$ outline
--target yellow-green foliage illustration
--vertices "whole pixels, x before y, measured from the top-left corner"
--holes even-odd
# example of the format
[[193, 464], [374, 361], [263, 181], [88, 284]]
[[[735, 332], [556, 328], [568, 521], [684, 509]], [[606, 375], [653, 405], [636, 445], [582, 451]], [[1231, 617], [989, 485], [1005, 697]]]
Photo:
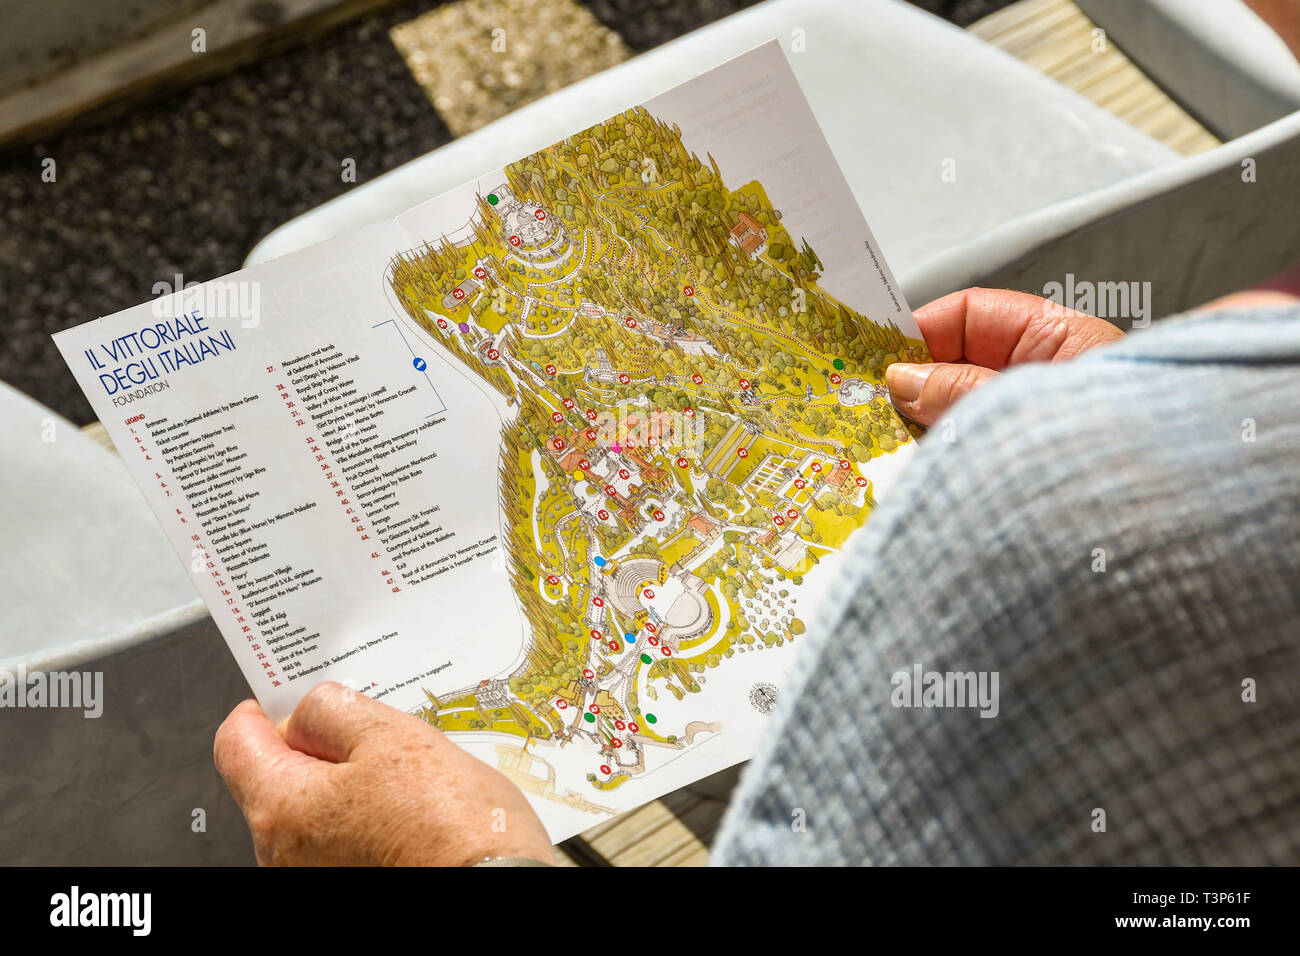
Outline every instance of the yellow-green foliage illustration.
[[882, 372], [891, 362], [925, 360], [923, 344], [838, 302], [818, 286], [822, 264], [814, 248], [789, 234], [758, 181], [729, 190], [715, 162], [686, 151], [679, 130], [638, 107], [510, 165], [501, 184], [479, 198], [469, 231], [455, 240], [439, 237], [394, 259], [388, 279], [405, 313], [518, 411], [501, 436], [500, 492], [510, 576], [532, 630], [526, 661], [515, 672], [428, 702], [423, 717], [448, 732], [494, 731], [534, 742], [591, 741], [598, 752], [588, 779], [596, 789], [609, 790], [645, 769], [646, 747], [687, 747], [692, 733], [717, 727], [694, 722], [671, 727], [655, 715], [655, 701], [683, 700], [736, 654], [754, 653], [795, 640], [806, 629], [797, 605], [802, 579], [864, 523], [875, 502], [864, 466], [916, 437], [886, 399]]

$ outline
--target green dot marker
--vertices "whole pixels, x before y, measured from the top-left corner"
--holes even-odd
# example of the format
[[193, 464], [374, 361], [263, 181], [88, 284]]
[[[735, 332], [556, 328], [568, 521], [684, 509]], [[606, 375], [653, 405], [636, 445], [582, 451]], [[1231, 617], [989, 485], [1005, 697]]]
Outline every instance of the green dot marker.
[[643, 663], [649, 665], [653, 663], [652, 658], [647, 654], [643, 653], [640, 658]]
[[486, 197], [489, 203], [494, 206], [499, 203], [499, 197], [495, 193], [491, 193]]
[[646, 713], [645, 718], [648, 723], [653, 724], [657, 723], [657, 717], [653, 714]]
[[843, 360], [838, 358], [833, 361], [833, 367], [837, 370], [843, 370], [845, 364]]
[[591, 723], [595, 722], [595, 715], [589, 713], [584, 714], [584, 718], [587, 722]]

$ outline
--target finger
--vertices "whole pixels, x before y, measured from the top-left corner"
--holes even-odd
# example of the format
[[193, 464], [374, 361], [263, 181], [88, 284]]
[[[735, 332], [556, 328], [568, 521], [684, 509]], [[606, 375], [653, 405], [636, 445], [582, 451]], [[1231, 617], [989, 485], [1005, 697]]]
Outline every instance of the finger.
[[902, 414], [919, 423], [928, 426], [934, 424], [958, 399], [982, 383], [998, 375], [993, 370], [970, 364], [917, 364], [895, 363], [886, 368], [886, 381], [895, 405]]
[[419, 732], [422, 725], [411, 716], [335, 682], [326, 682], [316, 686], [304, 696], [288, 719], [285, 729], [285, 740], [290, 747], [317, 758], [338, 763], [347, 762], [365, 743], [376, 740], [391, 740], [395, 735]]
[[255, 802], [273, 785], [282, 785], [285, 773], [295, 771], [313, 762], [310, 757], [292, 750], [256, 701], [249, 699], [238, 704], [218, 728], [214, 742], [214, 763], [238, 804], [244, 809]]
[[1025, 362], [1056, 361], [1070, 358], [1090, 348], [1123, 338], [1123, 332], [1108, 322], [1031, 294], [1007, 290], [972, 288], [947, 295], [920, 308], [913, 314], [935, 362], [956, 362], [962, 360], [991, 369], [1000, 369]]

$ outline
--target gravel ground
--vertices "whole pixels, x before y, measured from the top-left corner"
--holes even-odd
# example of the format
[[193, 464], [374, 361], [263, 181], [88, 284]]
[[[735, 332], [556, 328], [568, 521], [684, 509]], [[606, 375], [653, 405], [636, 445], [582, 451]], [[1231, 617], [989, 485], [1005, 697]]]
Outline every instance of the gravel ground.
[[[0, 154], [0, 378], [82, 425], [94, 417], [48, 335], [148, 299], [154, 283], [183, 272], [186, 281], [210, 279], [235, 269], [258, 239], [285, 221], [351, 188], [340, 180], [340, 163], [349, 156], [357, 161], [357, 182], [364, 182], [452, 138], [388, 37], [389, 28], [439, 6], [437, 0], [410, 0], [358, 21], [306, 46], [261, 61], [236, 73], [164, 96], [125, 115], [58, 134], [41, 143]], [[747, 6], [756, 0], [581, 0], [601, 22], [618, 32], [631, 50], [640, 52]], [[1010, 0], [913, 0], [963, 26]], [[42, 161], [56, 160], [57, 182], [41, 182]]]

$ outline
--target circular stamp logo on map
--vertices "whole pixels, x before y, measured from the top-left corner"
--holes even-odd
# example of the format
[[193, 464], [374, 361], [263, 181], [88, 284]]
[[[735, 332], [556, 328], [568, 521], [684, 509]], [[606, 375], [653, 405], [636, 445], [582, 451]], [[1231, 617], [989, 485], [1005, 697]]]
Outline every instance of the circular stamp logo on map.
[[752, 686], [749, 693], [749, 702], [757, 711], [765, 716], [770, 715], [776, 707], [777, 701], [777, 688], [772, 683], [760, 682]]

